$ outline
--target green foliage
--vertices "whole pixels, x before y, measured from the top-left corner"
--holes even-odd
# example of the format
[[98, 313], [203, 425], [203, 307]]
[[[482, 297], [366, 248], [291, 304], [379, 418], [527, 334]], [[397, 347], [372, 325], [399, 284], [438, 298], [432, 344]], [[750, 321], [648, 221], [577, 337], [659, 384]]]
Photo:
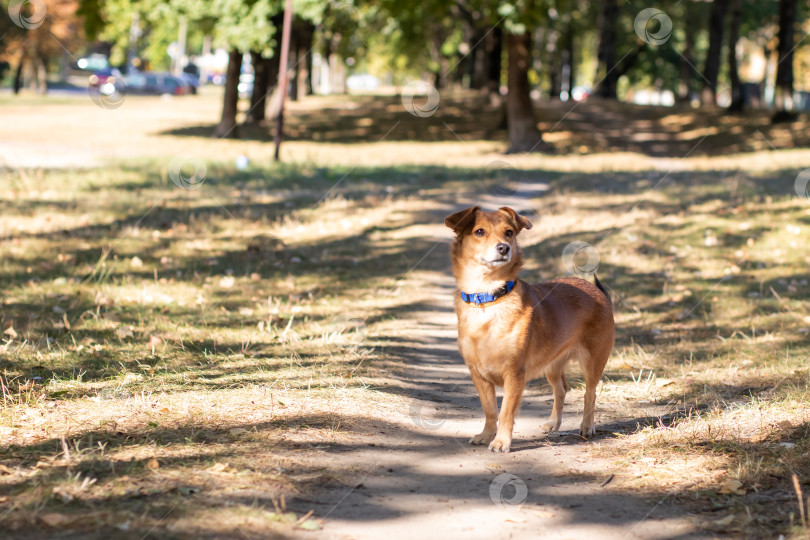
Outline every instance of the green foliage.
[[104, 25], [104, 21], [102, 17], [103, 0], [81, 0], [76, 14], [83, 18], [85, 33], [88, 39], [93, 40], [97, 38]]
[[[275, 32], [272, 17], [283, 12], [284, 0], [212, 0], [208, 2], [200, 2], [196, 0], [142, 0], [135, 2], [124, 0], [85, 0], [83, 8], [89, 17], [88, 23], [94, 34], [113, 43], [113, 63], [120, 64], [125, 62], [130, 40], [130, 30], [134, 15], [139, 19], [140, 35], [137, 41], [138, 54], [149, 62], [152, 68], [166, 68], [170, 60], [166, 51], [169, 44], [177, 39], [181, 16], [187, 20], [187, 51], [199, 52], [205, 35], [212, 35], [216, 46], [244, 51], [258, 50], [268, 57], [272, 56], [277, 45], [272, 38]], [[327, 4], [313, 0], [294, 0], [293, 11], [297, 17], [309, 20], [315, 23], [322, 21]]]

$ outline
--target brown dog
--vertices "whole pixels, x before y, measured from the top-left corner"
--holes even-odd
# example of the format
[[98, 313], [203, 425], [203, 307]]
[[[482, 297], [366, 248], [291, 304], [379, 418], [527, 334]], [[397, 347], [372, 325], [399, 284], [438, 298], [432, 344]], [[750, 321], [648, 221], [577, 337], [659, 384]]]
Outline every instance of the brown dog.
[[[594, 411], [597, 386], [613, 346], [615, 329], [611, 304], [606, 291], [594, 275], [596, 285], [579, 278], [563, 278], [532, 285], [518, 279], [523, 260], [515, 238], [522, 229], [531, 229], [532, 223], [509, 207], [486, 213], [476, 206], [448, 216], [444, 223], [457, 233], [451, 252], [454, 275], [461, 293], [456, 298], [459, 349], [472, 375], [486, 418], [483, 431], [469, 440], [473, 444], [489, 444], [489, 450], [509, 453], [514, 421], [526, 383], [544, 374], [552, 387], [554, 399], [551, 415], [543, 430], [550, 433], [560, 428], [564, 399], [569, 388], [564, 377], [565, 366], [572, 359], [578, 360], [583, 370], [586, 384], [584, 414], [579, 433], [584, 436], [594, 435]], [[496, 385], [504, 388], [504, 397], [499, 416], [495, 390]]]

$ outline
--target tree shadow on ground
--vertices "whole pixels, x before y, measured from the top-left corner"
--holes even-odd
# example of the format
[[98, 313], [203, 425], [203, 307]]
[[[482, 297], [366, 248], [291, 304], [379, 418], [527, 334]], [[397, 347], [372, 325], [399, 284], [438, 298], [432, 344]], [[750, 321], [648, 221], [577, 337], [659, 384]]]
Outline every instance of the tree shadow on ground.
[[[744, 152], [805, 147], [810, 146], [810, 121], [805, 113], [792, 123], [772, 125], [769, 110], [753, 110], [742, 116], [729, 116], [723, 111], [696, 110], [687, 105], [670, 107], [642, 106], [596, 99], [581, 102], [541, 102], [536, 105], [540, 130], [546, 133], [546, 141], [558, 153], [636, 152], [655, 157], [675, 157], [736, 154]], [[421, 141], [426, 142], [486, 140], [508, 143], [503, 109], [491, 105], [478, 96], [469, 94], [444, 94], [434, 115], [413, 115], [400, 96], [345, 96], [337, 98], [311, 98], [291, 107], [285, 122], [285, 139], [290, 140], [362, 144], [380, 141]], [[212, 137], [215, 125], [201, 125], [174, 129], [161, 134], [175, 136]], [[273, 124], [265, 126], [246, 126], [239, 131], [243, 138], [270, 142], [273, 138]]]

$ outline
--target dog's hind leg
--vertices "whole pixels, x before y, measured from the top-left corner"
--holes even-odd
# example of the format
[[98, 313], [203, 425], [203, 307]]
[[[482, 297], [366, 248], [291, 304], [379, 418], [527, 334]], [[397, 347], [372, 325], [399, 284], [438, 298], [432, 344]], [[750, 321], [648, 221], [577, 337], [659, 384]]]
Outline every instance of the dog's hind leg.
[[579, 359], [584, 373], [585, 383], [584, 411], [580, 431], [580, 436], [587, 437], [595, 434], [594, 414], [595, 410], [596, 390], [606, 363], [610, 350], [607, 353], [596, 358], [591, 358], [589, 362], [587, 357]]
[[559, 430], [561, 423], [564, 400], [569, 387], [565, 379], [564, 372], [566, 362], [559, 361], [546, 368], [545, 375], [552, 388], [554, 400], [551, 414], [548, 421], [541, 427], [542, 431], [549, 434]]

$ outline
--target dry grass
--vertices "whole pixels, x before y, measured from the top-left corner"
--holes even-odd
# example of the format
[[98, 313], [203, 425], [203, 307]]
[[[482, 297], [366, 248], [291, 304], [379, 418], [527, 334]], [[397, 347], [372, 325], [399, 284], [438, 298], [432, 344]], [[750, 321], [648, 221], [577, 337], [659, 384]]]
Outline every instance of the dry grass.
[[[165, 132], [209, 122], [216, 100], [205, 96], [199, 101], [128, 100], [123, 108], [108, 112], [70, 99], [42, 109], [37, 102], [3, 106], [17, 133], [0, 180], [0, 326], [0, 524], [17, 531], [49, 526], [95, 535], [142, 536], [152, 530], [181, 537], [228, 535], [236, 526], [255, 536], [319, 524], [285, 512], [284, 499], [323, 482], [348, 481], [354, 472], [330, 463], [328, 449], [369, 429], [376, 411], [402, 407], [387, 365], [398, 360], [388, 341], [403, 332], [399, 315], [424, 299], [425, 284], [445, 267], [444, 249], [430, 251], [445, 233], [439, 216], [464, 194], [482, 191], [482, 166], [505, 158], [529, 180], [547, 181], [551, 190], [534, 202], [541, 221], [525, 243], [528, 280], [559, 275], [562, 248], [574, 239], [594, 243], [601, 255], [600, 277], [613, 288], [619, 337], [599, 395], [601, 423], [619, 435], [621, 444], [597, 442], [594, 453], [615, 463], [615, 488], [683, 498], [705, 517], [708, 527], [740, 534], [802, 533], [792, 474], [806, 487], [809, 463], [807, 337], [810, 326], [808, 257], [802, 241], [810, 225], [810, 206], [793, 194], [793, 178], [809, 157], [803, 150], [701, 156], [684, 160], [618, 152], [572, 156], [501, 156], [501, 143], [387, 141], [372, 145], [293, 141], [284, 145], [288, 165], [273, 166], [263, 141], [215, 141]], [[168, 160], [189, 148], [209, 165], [204, 189], [185, 191], [167, 179]], [[241, 172], [232, 163], [237, 154], [250, 155], [254, 165]], [[45, 154], [45, 167], [18, 167], [37, 157], [26, 145]], [[665, 125], [697, 121], [677, 113], [658, 119]], [[101, 126], [127, 126], [113, 138]], [[304, 101], [298, 112], [327, 104]], [[88, 168], [63, 168], [75, 160]]]
[[[246, 176], [213, 165], [207, 189], [187, 192], [163, 182], [159, 168], [146, 163], [138, 171], [127, 166], [89, 171], [20, 170], [4, 173], [1, 270], [6, 284], [0, 306], [0, 389], [0, 520], [14, 531], [50, 525], [103, 535], [128, 533], [139, 537], [154, 528], [182, 536], [229, 534], [237, 526], [247, 533], [317, 526], [316, 522], [285, 514], [283, 499], [325, 482], [344, 481], [353, 471], [325, 467], [319, 455], [349, 432], [362, 433], [370, 416], [357, 410], [358, 402], [379, 411], [399, 401], [386, 393], [378, 335], [392, 333], [392, 313], [419, 299], [418, 273], [406, 274], [411, 261], [396, 256], [411, 238], [398, 227], [424, 205], [409, 197], [390, 197], [383, 187], [351, 201], [339, 193], [320, 203], [321, 191], [297, 189], [294, 184], [309, 173], [297, 168], [275, 170], [272, 179], [256, 168]], [[390, 237], [376, 229], [390, 226], [399, 233]], [[315, 185], [329, 185], [334, 180], [322, 176]], [[388, 268], [378, 268], [380, 258], [390, 258]], [[217, 509], [217, 520], [206, 518]]]

